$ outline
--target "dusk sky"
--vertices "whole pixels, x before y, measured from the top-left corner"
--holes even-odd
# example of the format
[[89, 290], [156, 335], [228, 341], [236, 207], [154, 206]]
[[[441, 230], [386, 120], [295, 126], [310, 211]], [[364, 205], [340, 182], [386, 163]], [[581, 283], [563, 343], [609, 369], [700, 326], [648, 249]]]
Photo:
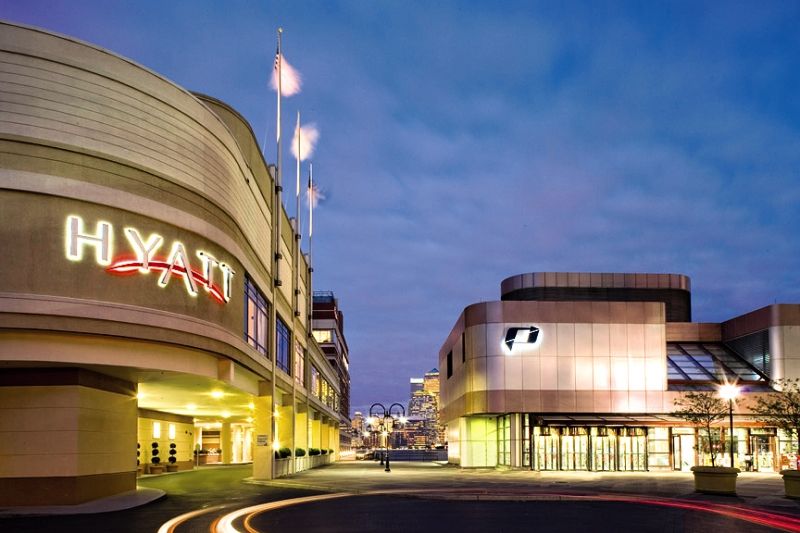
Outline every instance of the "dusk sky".
[[[437, 366], [437, 351], [465, 305], [499, 298], [499, 281], [517, 273], [542, 271], [673, 272], [692, 277], [694, 321], [720, 321], [774, 302], [800, 302], [800, 2], [435, 2], [387, 1], [327, 2], [0, 0], [0, 18], [45, 28], [96, 44], [141, 64], [188, 89], [217, 97], [243, 113], [261, 140], [267, 137], [266, 159], [275, 162], [275, 96], [268, 84], [276, 47], [276, 28], [284, 27], [284, 55], [303, 74], [303, 92], [284, 101], [284, 136], [290, 136], [296, 110], [321, 130], [313, 160], [316, 179], [327, 196], [315, 212], [314, 289], [335, 291], [343, 311], [351, 358], [353, 410], [364, 410], [371, 402], [407, 401], [409, 379]], [[284, 174], [288, 198], [294, 196], [294, 162], [285, 145]]]

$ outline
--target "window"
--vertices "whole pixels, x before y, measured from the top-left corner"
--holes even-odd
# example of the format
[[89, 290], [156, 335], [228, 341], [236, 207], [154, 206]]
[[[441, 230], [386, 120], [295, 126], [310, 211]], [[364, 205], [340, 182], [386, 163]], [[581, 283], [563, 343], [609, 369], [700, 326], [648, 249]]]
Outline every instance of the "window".
[[510, 465], [510, 415], [497, 417], [498, 458], [498, 464], [503, 465]]
[[305, 362], [303, 346], [295, 339], [294, 367], [294, 373], [295, 381], [301, 386], [305, 386], [304, 377], [304, 362]]
[[320, 378], [318, 369], [312, 365], [311, 372], [311, 394], [319, 399], [320, 396]]
[[447, 359], [446, 363], [447, 365], [446, 371], [447, 369], [447, 376], [448, 380], [451, 376], [452, 377], [453, 372], [452, 349], [447, 355]]
[[466, 360], [466, 356], [465, 337], [465, 332], [462, 332], [461, 337], [461, 347], [462, 363], [467, 361]]
[[268, 322], [267, 317], [269, 313], [269, 306], [263, 294], [252, 280], [247, 275], [245, 278], [245, 315], [244, 336], [246, 341], [259, 352], [269, 358], [269, 353], [267, 349], [268, 343]]
[[290, 336], [289, 329], [279, 316], [276, 320], [276, 335], [277, 339], [276, 352], [276, 366], [288, 374], [290, 374]]
[[316, 329], [312, 331], [314, 337], [319, 344], [330, 343], [332, 342], [332, 330], [322, 330]]

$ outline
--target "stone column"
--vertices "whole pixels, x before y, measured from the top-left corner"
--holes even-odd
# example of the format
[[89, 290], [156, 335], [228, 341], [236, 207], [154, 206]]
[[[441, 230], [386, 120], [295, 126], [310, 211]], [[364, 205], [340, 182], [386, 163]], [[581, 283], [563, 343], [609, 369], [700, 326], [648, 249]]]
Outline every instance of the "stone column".
[[[38, 368], [34, 369], [5, 369], [0, 372], [0, 506], [73, 505], [133, 490], [136, 486], [137, 405], [135, 384], [88, 370], [73, 368]], [[143, 453], [150, 449], [143, 445]]]
[[272, 431], [272, 407], [271, 384], [262, 381], [259, 385], [260, 395], [253, 399], [254, 408], [253, 412], [255, 441], [253, 448], [253, 478], [259, 480], [272, 480], [273, 453], [272, 444], [275, 438]]

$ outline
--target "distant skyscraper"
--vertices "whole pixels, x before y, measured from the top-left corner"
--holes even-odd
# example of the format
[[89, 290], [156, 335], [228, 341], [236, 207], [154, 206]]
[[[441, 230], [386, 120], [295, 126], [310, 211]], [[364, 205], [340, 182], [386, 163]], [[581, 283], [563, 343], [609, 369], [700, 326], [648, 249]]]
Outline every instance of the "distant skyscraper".
[[439, 377], [439, 373], [438, 369], [434, 368], [425, 374], [423, 380], [423, 389], [435, 395], [438, 400], [440, 390]]
[[444, 443], [444, 428], [439, 425], [439, 370], [435, 368], [424, 374], [424, 378], [410, 378], [410, 389], [411, 395], [408, 406], [408, 418], [415, 423], [409, 429], [408, 446], [429, 447]]
[[412, 397], [415, 392], [424, 390], [424, 378], [410, 378], [409, 383], [410, 381], [410, 393]]

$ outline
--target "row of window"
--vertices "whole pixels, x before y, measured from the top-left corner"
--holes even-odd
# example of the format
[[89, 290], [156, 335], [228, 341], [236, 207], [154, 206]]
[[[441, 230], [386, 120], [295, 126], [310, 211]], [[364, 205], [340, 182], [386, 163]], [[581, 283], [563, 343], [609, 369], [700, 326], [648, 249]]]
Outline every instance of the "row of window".
[[317, 366], [311, 365], [311, 394], [315, 397], [319, 399], [328, 406], [335, 410], [339, 410], [339, 396], [331, 384], [324, 378], [316, 367]]
[[[267, 347], [269, 343], [269, 323], [268, 319], [270, 308], [265, 296], [249, 276], [245, 276], [245, 312], [244, 339], [255, 349], [269, 359], [270, 353]], [[299, 385], [304, 386], [305, 366], [305, 354], [302, 346], [295, 338], [293, 354], [291, 349], [292, 341], [290, 329], [281, 318], [277, 316], [276, 323], [276, 366], [288, 375], [293, 375]]]

